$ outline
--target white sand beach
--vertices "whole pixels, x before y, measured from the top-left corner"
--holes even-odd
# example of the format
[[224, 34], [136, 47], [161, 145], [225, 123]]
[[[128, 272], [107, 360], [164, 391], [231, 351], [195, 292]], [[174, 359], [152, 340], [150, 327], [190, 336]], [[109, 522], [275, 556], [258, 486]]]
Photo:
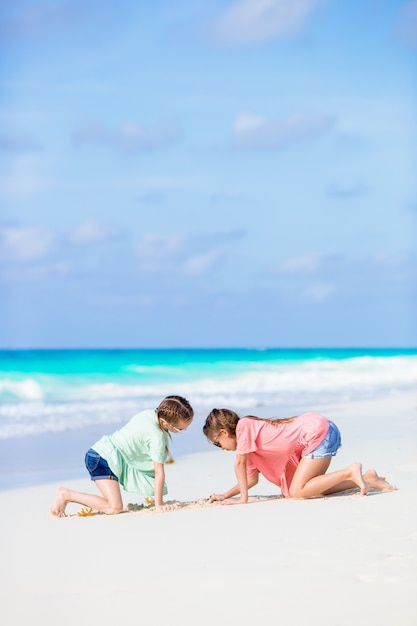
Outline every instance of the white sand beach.
[[[365, 470], [372, 466], [400, 489], [394, 492], [372, 492], [364, 498], [352, 492], [316, 500], [292, 500], [265, 496], [279, 496], [279, 489], [263, 480], [252, 490], [250, 504], [237, 506], [208, 505], [204, 500], [213, 492], [222, 492], [234, 483], [233, 454], [208, 447], [206, 452], [176, 458], [175, 463], [167, 466], [168, 500], [193, 503], [163, 514], [140, 510], [113, 516], [78, 517], [79, 505], [69, 505], [67, 519], [53, 519], [48, 512], [57, 487], [66, 481], [2, 492], [2, 543], [0, 564], [1, 616], [5, 626], [97, 624], [103, 626], [120, 623], [184, 626], [200, 624], [263, 624], [351, 626], [410, 626], [417, 625], [417, 393], [327, 407], [311, 407], [337, 422], [342, 432], [343, 446], [331, 464], [334, 470], [359, 459]], [[95, 491], [87, 475], [84, 479], [66, 482], [78, 490]], [[139, 495], [124, 494], [125, 504], [143, 502]]]

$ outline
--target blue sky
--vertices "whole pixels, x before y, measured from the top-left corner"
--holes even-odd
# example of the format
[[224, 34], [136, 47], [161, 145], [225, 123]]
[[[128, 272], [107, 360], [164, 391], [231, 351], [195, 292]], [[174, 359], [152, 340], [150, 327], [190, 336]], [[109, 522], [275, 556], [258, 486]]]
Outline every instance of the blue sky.
[[0, 6], [1, 76], [0, 123], [0, 347], [18, 347], [417, 346], [417, 200], [416, 177], [417, 82], [416, 78], [417, 0], [157, 0], [151, 3], [134, 0], [3, 0]]

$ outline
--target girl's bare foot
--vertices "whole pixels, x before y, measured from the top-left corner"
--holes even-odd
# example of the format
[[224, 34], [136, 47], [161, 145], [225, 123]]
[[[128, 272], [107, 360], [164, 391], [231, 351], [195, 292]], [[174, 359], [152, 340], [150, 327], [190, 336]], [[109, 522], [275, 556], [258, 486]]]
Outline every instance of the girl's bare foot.
[[364, 477], [362, 474], [362, 465], [357, 462], [350, 464], [349, 468], [351, 472], [351, 478], [356, 484], [359, 487], [361, 495], [364, 496], [369, 492], [369, 483], [365, 482]]
[[65, 509], [68, 502], [66, 498], [66, 488], [60, 487], [57, 491], [55, 499], [50, 511], [52, 516], [60, 518], [66, 517]]
[[374, 469], [369, 469], [363, 475], [366, 482], [369, 484], [371, 488], [381, 491], [390, 491], [397, 490], [397, 488], [386, 481], [385, 478], [379, 476]]

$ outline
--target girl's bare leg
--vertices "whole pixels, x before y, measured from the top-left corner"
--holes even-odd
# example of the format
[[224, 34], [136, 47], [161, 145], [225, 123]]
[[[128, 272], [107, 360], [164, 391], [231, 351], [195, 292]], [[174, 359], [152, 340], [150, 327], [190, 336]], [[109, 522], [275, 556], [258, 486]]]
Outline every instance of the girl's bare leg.
[[68, 503], [73, 502], [93, 509], [106, 514], [113, 514], [120, 513], [123, 509], [123, 504], [119, 485], [118, 481], [107, 479], [93, 481], [101, 492], [103, 496], [79, 492], [63, 487], [58, 488], [54, 502], [51, 508], [51, 514], [56, 517], [65, 517], [65, 510]]
[[379, 476], [374, 469], [368, 469], [363, 475], [365, 481], [374, 489], [381, 491], [390, 491], [397, 490], [397, 488], [386, 481], [385, 478]]
[[[385, 478], [379, 476], [374, 469], [370, 469], [363, 473], [363, 478], [366, 484], [373, 489], [380, 491], [390, 491], [397, 490], [397, 488], [386, 481]], [[357, 484], [351, 480], [341, 483], [331, 490], [327, 491], [325, 495], [329, 495], [332, 493], [336, 493], [350, 489], [357, 488]]]
[[320, 459], [316, 459], [302, 458], [297, 468], [290, 486], [290, 496], [294, 498], [310, 498], [335, 493], [356, 487], [360, 489], [361, 495], [365, 495], [369, 492], [369, 487], [362, 474], [362, 467], [360, 463], [354, 463], [343, 469], [327, 474], [325, 473], [330, 464], [331, 457]]

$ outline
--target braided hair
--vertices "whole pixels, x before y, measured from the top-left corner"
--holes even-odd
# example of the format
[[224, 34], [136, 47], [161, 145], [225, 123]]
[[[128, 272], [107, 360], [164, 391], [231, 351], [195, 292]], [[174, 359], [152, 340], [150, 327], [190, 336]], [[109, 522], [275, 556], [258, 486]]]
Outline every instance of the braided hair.
[[169, 425], [176, 426], [183, 421], [186, 422], [191, 422], [194, 415], [193, 409], [188, 401], [184, 397], [173, 395], [165, 397], [156, 409], [157, 418], [162, 429], [161, 420], [166, 421]]

